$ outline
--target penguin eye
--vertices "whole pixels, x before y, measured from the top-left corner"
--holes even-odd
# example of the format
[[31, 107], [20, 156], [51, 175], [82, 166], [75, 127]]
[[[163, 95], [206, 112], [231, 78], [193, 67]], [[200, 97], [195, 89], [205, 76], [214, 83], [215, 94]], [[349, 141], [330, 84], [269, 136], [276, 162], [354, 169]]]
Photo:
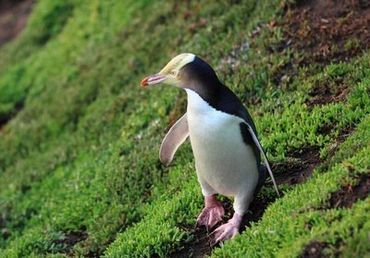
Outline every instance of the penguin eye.
[[176, 76], [176, 71], [174, 70], [173, 69], [170, 73], [171, 75]]

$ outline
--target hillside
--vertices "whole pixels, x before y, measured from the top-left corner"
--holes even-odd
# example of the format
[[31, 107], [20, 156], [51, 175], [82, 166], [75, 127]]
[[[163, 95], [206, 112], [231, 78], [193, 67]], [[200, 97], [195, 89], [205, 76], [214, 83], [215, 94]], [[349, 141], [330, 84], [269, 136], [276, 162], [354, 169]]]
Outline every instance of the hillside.
[[[364, 257], [369, 255], [370, 209], [369, 195], [370, 183], [370, 86], [370, 5], [365, 1], [294, 0], [272, 1], [267, 0], [213, 1], [155, 1], [41, 0], [32, 2], [30, 17], [27, 10], [20, 19], [28, 19], [2, 37], [4, 43], [0, 48], [0, 257], [206, 257]], [[176, 154], [173, 165], [165, 168], [158, 160], [158, 150], [162, 139], [169, 127], [186, 110], [186, 95], [178, 89], [164, 85], [143, 90], [139, 87], [141, 78], [157, 71], [174, 56], [183, 52], [196, 53], [212, 65], [223, 82], [237, 94], [251, 113], [283, 194], [278, 198], [269, 179], [252, 204], [245, 220], [246, 228], [239, 236], [221, 246], [210, 247], [207, 232], [194, 228], [196, 218], [202, 207], [203, 201], [194, 170], [194, 163], [189, 142], [184, 144]], [[224, 197], [223, 201], [228, 208], [226, 220], [231, 214], [231, 201]]]

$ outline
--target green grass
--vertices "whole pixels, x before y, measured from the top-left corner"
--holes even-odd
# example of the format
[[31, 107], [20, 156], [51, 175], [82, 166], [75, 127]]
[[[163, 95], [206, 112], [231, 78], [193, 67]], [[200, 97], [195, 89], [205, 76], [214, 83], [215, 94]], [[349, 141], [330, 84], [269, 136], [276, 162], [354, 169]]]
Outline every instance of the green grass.
[[[334, 191], [352, 180], [349, 171], [368, 174], [369, 168], [369, 118], [370, 52], [365, 52], [347, 62], [334, 63], [321, 68], [314, 64], [303, 68], [287, 83], [275, 84], [273, 76], [281, 65], [301, 55], [291, 50], [281, 53], [269, 51], [269, 47], [280, 42], [282, 35], [280, 29], [263, 26], [259, 35], [252, 37], [250, 33], [257, 25], [279, 17], [282, 5], [268, 1], [245, 0], [238, 3], [206, 1], [174, 4], [168, 1], [61, 1], [43, 0], [35, 5], [26, 28], [19, 37], [0, 49], [0, 116], [14, 116], [0, 131], [0, 257], [14, 257], [65, 256], [67, 247], [57, 241], [74, 231], [87, 231], [87, 239], [74, 245], [71, 252], [77, 257], [93, 253], [111, 257], [166, 256], [177, 249], [192, 236], [180, 226], [193, 224], [202, 207], [202, 198], [195, 174], [190, 144], [183, 146], [176, 155], [173, 167], [165, 168], [158, 162], [158, 149], [173, 109], [182, 110], [178, 105], [185, 96], [178, 89], [162, 86], [147, 90], [139, 89], [139, 82], [142, 77], [157, 71], [173, 56], [182, 52], [194, 52], [205, 58], [215, 67], [222, 80], [235, 91], [248, 107], [253, 117], [270, 160], [283, 163], [288, 152], [306, 146], [319, 146], [324, 164], [316, 169], [313, 177], [306, 183], [296, 187], [284, 186], [285, 195], [269, 206], [262, 219], [235, 239], [214, 250], [213, 255], [231, 257], [248, 255], [258, 257], [281, 256], [297, 256], [311, 240], [325, 241], [334, 244], [341, 239], [340, 251], [344, 254], [354, 254], [358, 257], [367, 253], [368, 199], [355, 203], [351, 209], [319, 209]], [[341, 77], [351, 92], [345, 101], [320, 106], [308, 107], [309, 91], [319, 84], [334, 84]], [[354, 128], [354, 133], [339, 148], [333, 157], [329, 153], [339, 134], [347, 127]], [[240, 64], [234, 67], [224, 62], [233, 50], [246, 42], [250, 42], [250, 49], [239, 53]], [[325, 124], [333, 125], [330, 134], [320, 134], [317, 130]], [[196, 27], [196, 33], [191, 30], [192, 24], [199, 24], [200, 16], [207, 20], [206, 25]], [[250, 98], [260, 98], [261, 102], [255, 105], [249, 104]], [[310, 230], [305, 229], [305, 223], [312, 225]], [[187, 19], [183, 14], [189, 11], [190, 15]], [[22, 103], [22, 110], [14, 111]]]

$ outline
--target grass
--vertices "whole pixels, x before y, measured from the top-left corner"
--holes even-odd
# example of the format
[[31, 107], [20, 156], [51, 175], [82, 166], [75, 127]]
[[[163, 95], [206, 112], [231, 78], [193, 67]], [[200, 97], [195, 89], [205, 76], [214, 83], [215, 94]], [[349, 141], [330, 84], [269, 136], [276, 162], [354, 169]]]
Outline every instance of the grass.
[[[298, 73], [286, 82], [274, 83], [274, 76], [285, 63], [302, 55], [292, 49], [284, 52], [269, 51], [283, 36], [281, 29], [263, 26], [258, 36], [251, 34], [253, 29], [279, 17], [283, 5], [266, 1], [243, 0], [238, 3], [206, 1], [175, 4], [167, 1], [60, 1], [42, 0], [35, 5], [27, 26], [19, 37], [0, 49], [0, 117], [13, 117], [8, 123], [0, 128], [0, 257], [51, 257], [101, 255], [109, 257], [167, 256], [193, 237], [181, 225], [192, 225], [202, 206], [202, 198], [195, 174], [190, 144], [183, 146], [176, 155], [174, 165], [168, 168], [161, 167], [157, 156], [159, 145], [171, 116], [181, 117], [179, 104], [185, 95], [174, 88], [162, 86], [145, 91], [138, 87], [141, 78], [158, 70], [173, 56], [181, 52], [195, 52], [215, 66], [222, 80], [233, 89], [251, 111], [270, 159], [275, 162], [284, 162], [289, 151], [308, 146], [319, 146], [324, 163], [316, 169], [312, 178], [306, 183], [296, 187], [284, 186], [285, 195], [269, 206], [262, 219], [235, 239], [214, 250], [212, 256], [232, 257], [248, 255], [259, 257], [299, 255], [306, 244], [313, 240], [329, 242], [326, 252], [333, 253], [338, 248], [343, 255], [351, 253], [359, 257], [369, 252], [367, 245], [369, 199], [355, 203], [351, 209], [322, 209], [330, 194], [349, 182], [356, 184], [350, 173], [369, 173], [369, 133], [366, 127], [369, 123], [370, 52], [365, 52], [347, 62], [336, 62], [323, 67], [314, 64], [299, 68]], [[349, 94], [345, 100], [310, 107], [307, 102], [310, 98], [309, 92], [318, 85], [335, 86], [339, 77], [348, 88]], [[331, 157], [331, 150], [339, 134], [347, 127], [354, 128], [354, 132]], [[70, 246], [62, 241], [75, 231], [87, 233], [87, 239]], [[239, 63], [233, 66], [226, 60], [237, 50]], [[318, 133], [324, 124], [332, 125], [331, 133]], [[245, 41], [250, 44], [249, 50], [240, 50]], [[206, 20], [206, 24], [200, 23], [200, 16]], [[253, 106], [252, 99], [260, 100]]]

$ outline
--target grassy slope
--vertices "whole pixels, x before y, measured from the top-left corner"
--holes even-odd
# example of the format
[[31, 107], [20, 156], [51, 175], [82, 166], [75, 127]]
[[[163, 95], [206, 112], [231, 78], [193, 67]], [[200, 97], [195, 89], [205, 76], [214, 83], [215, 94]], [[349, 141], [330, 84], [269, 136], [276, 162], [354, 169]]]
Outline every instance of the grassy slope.
[[[194, 52], [204, 57], [216, 67], [220, 76], [248, 105], [260, 132], [262, 141], [272, 161], [281, 162], [289, 151], [306, 146], [320, 146], [324, 164], [318, 168], [308, 183], [295, 187], [284, 186], [285, 196], [269, 206], [261, 221], [253, 225], [239, 237], [214, 250], [214, 256], [231, 256], [248, 253], [252, 256], [296, 256], [311, 239], [324, 240], [332, 244], [328, 253], [339, 240], [341, 252], [362, 255], [368, 252], [366, 233], [369, 229], [368, 204], [364, 201], [357, 202], [351, 209], [321, 209], [330, 194], [342, 185], [355, 182], [350, 173], [369, 173], [369, 132], [365, 129], [369, 122], [370, 53], [365, 53], [347, 63], [330, 64], [321, 70], [314, 65], [304, 68], [286, 85], [274, 83], [272, 76], [282, 63], [297, 56], [296, 52], [270, 53], [267, 47], [281, 40], [281, 31], [277, 28], [270, 30], [265, 27], [257, 37], [248, 36], [257, 23], [269, 21], [280, 9], [267, 1], [246, 0], [232, 5], [226, 1], [216, 4], [212, 1], [177, 5], [164, 1], [80, 1], [55, 1], [45, 0], [37, 3], [26, 29], [18, 39], [0, 50], [0, 115], [11, 114], [17, 105], [24, 107], [0, 132], [0, 229], [0, 257], [15, 257], [50, 255], [60, 256], [72, 251], [75, 255], [98, 254], [115, 257], [159, 254], [163, 256], [177, 249], [189, 235], [180, 225], [192, 224], [202, 205], [202, 197], [195, 177], [189, 143], [181, 148], [172, 167], [164, 168], [158, 163], [157, 153], [160, 141], [169, 122], [169, 116], [180, 116], [181, 107], [174, 102], [183, 103], [184, 94], [169, 87], [154, 88], [144, 92], [137, 87], [142, 76], [156, 71], [172, 56], [181, 52]], [[307, 108], [308, 93], [315, 85], [335, 82], [337, 78], [343, 78], [351, 90], [346, 101]], [[328, 154], [338, 134], [349, 125], [356, 130], [332, 157]], [[71, 250], [61, 241], [69, 232], [87, 231], [87, 239], [78, 243]], [[251, 42], [250, 50], [237, 53], [242, 63], [232, 68], [224, 61], [245, 42]], [[318, 129], [325, 124], [334, 124], [334, 129], [328, 134], [318, 134]], [[196, 33], [191, 31], [192, 24], [199, 24], [199, 17], [204, 17], [208, 24], [196, 26]], [[247, 102], [250, 97], [263, 99], [260, 104], [252, 106]], [[271, 189], [266, 188], [261, 195], [273, 195]], [[312, 225], [308, 231], [305, 226], [308, 222]], [[190, 17], [183, 15], [190, 10]]]

